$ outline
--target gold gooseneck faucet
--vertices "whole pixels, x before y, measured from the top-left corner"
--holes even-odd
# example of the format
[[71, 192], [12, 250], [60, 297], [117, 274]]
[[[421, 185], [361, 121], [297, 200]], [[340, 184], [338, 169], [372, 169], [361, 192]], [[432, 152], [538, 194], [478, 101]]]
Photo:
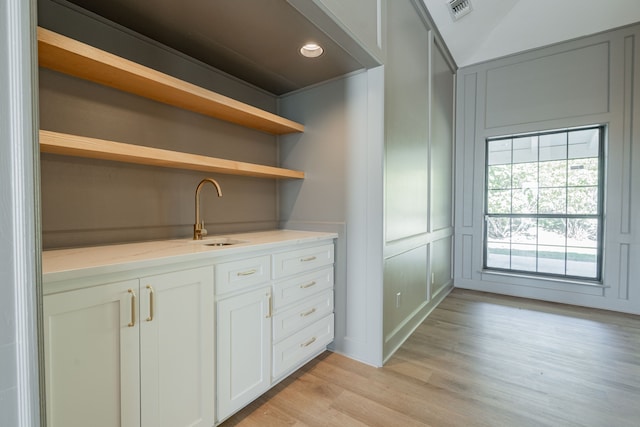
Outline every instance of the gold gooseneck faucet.
[[200, 216], [200, 192], [203, 186], [209, 181], [216, 189], [218, 197], [222, 197], [222, 193], [221, 189], [219, 185], [214, 179], [210, 178], [204, 178], [198, 185], [196, 189], [195, 196], [195, 219], [193, 239], [196, 240], [202, 240], [203, 236], [207, 235], [207, 231], [204, 227], [204, 221], [201, 221]]

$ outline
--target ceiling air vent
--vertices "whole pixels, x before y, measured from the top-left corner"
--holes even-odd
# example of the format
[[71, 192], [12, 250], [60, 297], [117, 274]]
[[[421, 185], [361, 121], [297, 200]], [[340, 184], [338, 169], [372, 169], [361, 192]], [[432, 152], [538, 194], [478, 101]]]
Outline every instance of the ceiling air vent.
[[448, 5], [450, 13], [454, 22], [458, 20], [472, 11], [471, 0], [447, 0]]

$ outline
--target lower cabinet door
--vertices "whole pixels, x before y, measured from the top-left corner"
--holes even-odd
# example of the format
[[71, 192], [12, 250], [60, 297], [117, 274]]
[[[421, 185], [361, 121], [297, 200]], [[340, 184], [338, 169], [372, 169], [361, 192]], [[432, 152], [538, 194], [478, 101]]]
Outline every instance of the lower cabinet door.
[[139, 321], [136, 317], [137, 307], [138, 279], [125, 282], [115, 283], [45, 296], [43, 312], [44, 316], [46, 405], [48, 427], [140, 427], [139, 353]]
[[217, 318], [217, 421], [222, 421], [260, 395], [270, 387], [271, 379], [270, 371], [271, 359], [271, 326], [270, 311], [271, 287], [266, 287], [218, 301], [216, 310]]
[[214, 425], [214, 393], [215, 389], [214, 372], [214, 306], [213, 267], [203, 267], [143, 278], [140, 281], [140, 321], [141, 419], [141, 427], [210, 427]]

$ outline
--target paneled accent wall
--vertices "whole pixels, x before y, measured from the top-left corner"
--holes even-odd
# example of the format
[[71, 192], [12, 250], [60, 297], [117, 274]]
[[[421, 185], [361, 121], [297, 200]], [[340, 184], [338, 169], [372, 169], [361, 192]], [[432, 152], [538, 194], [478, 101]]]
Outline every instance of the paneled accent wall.
[[[633, 279], [640, 276], [640, 200], [636, 190], [640, 185], [640, 153], [638, 132], [640, 120], [637, 110], [640, 100], [640, 53], [638, 45], [640, 25], [636, 25], [460, 69], [457, 79], [456, 185], [455, 286], [487, 291], [640, 314], [640, 282]], [[538, 278], [522, 275], [506, 275], [483, 271], [483, 233], [485, 150], [486, 137], [575, 127], [603, 123], [607, 130], [605, 150], [605, 207], [603, 280], [601, 284]]]
[[385, 224], [384, 273], [384, 357], [388, 359], [445, 295], [452, 285], [453, 185], [453, 118], [454, 69], [446, 54], [437, 43], [434, 35], [420, 8], [410, 1], [388, 2], [387, 26], [388, 30], [385, 72]]
[[[305, 134], [281, 136], [280, 166], [307, 171], [305, 181], [280, 182], [280, 218], [284, 227], [314, 230], [336, 227], [339, 237], [336, 252], [336, 329], [334, 350], [373, 365], [381, 365], [422, 321], [452, 287], [452, 247], [453, 225], [452, 199], [453, 177], [454, 65], [441, 45], [436, 44], [419, 0], [383, 1], [382, 20], [389, 30], [383, 40], [385, 65], [283, 96], [279, 103], [282, 115], [305, 124]], [[345, 10], [338, 2], [321, 0], [339, 10]], [[371, 7], [374, 0], [363, 1]]]

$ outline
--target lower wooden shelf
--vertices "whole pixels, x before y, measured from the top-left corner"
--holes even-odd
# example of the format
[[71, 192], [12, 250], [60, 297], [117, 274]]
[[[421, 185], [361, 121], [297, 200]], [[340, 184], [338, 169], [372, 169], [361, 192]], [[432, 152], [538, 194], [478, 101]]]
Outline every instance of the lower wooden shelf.
[[55, 154], [115, 161], [172, 168], [256, 177], [271, 178], [303, 179], [305, 172], [274, 167], [210, 157], [155, 148], [122, 143], [49, 131], [40, 130], [40, 151]]

